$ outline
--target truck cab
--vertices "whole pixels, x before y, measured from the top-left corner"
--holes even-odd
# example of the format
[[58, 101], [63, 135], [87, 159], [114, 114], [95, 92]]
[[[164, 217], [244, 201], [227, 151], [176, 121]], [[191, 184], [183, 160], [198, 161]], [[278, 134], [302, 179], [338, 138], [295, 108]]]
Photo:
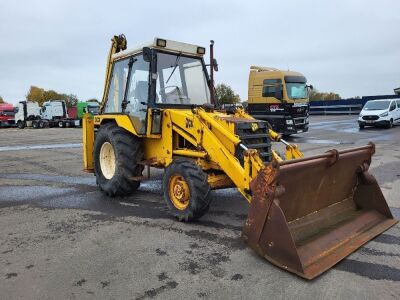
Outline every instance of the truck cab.
[[66, 104], [64, 100], [51, 100], [53, 101], [48, 101], [44, 102], [42, 107], [41, 110], [41, 118], [47, 120], [53, 121], [61, 119], [68, 118], [67, 109], [67, 108]]
[[40, 119], [40, 108], [37, 102], [34, 102], [20, 101], [17, 105], [15, 109], [15, 120], [17, 127], [21, 129], [25, 127], [25, 126], [30, 127], [32, 126], [32, 122]]
[[290, 71], [285, 71], [273, 68], [253, 66], [250, 69], [248, 92], [248, 104], [247, 109], [249, 114], [258, 119], [264, 120], [268, 121], [274, 130], [282, 134], [289, 135], [308, 131], [309, 102], [307, 81], [304, 75], [298, 72]]
[[13, 126], [15, 123], [15, 119], [14, 117], [15, 113], [14, 106], [11, 104], [0, 104], [0, 127], [6, 127]]

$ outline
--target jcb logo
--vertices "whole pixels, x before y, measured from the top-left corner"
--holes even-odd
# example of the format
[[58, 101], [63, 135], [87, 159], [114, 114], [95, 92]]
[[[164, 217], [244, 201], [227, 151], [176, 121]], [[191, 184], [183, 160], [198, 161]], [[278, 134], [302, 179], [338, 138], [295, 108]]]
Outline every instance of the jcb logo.
[[252, 123], [251, 126], [251, 128], [253, 132], [257, 131], [259, 127], [257, 123]]
[[100, 122], [100, 117], [95, 117], [95, 122], [98, 123]]
[[192, 128], [193, 126], [193, 121], [190, 119], [186, 118], [186, 128]]

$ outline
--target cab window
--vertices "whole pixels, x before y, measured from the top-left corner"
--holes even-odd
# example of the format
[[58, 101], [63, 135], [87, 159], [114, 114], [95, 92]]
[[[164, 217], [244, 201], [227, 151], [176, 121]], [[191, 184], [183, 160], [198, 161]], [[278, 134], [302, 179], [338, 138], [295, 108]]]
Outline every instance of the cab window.
[[149, 63], [145, 62], [142, 55], [139, 55], [134, 57], [133, 63], [131, 71], [130, 78], [128, 85], [127, 101], [127, 105], [125, 110], [130, 116], [132, 121], [135, 128], [139, 134], [144, 134], [146, 130], [146, 122], [147, 106], [149, 95]]
[[180, 54], [169, 54], [159, 52], [157, 58], [157, 74], [156, 97], [156, 103], [164, 104], [187, 105], [201, 105], [205, 103], [209, 103], [210, 99], [209, 89], [206, 77], [204, 72], [202, 60], [201, 58], [191, 57]]
[[278, 86], [280, 86], [282, 82], [281, 79], [265, 79], [263, 82], [262, 98], [263, 97], [275, 97], [276, 95], [276, 90]]
[[122, 103], [125, 91], [126, 84], [129, 67], [129, 58], [121, 60], [114, 63], [112, 73], [109, 84], [109, 88], [107, 98], [107, 102], [105, 106], [104, 112], [107, 113], [122, 112]]

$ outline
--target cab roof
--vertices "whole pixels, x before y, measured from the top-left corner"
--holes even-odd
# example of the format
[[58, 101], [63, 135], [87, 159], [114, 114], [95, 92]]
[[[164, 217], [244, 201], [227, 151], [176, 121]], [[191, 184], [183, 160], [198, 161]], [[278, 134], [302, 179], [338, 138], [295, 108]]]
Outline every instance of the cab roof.
[[251, 71], [256, 72], [276, 72], [283, 73], [284, 76], [304, 76], [302, 73], [294, 71], [286, 70], [288, 71], [278, 69], [276, 68], [270, 67], [252, 66], [250, 68]]
[[[162, 50], [169, 52], [173, 52], [177, 53], [188, 54], [188, 55], [202, 57], [205, 52], [205, 48], [197, 45], [180, 42], [171, 40], [163, 39], [155, 37], [152, 41], [145, 43], [139, 45], [133, 48], [124, 50], [113, 55], [112, 60], [124, 57], [129, 56], [142, 52], [143, 47], [147, 47]], [[159, 46], [159, 41], [165, 41], [165, 46]], [[198, 48], [204, 49], [204, 53], [200, 54], [198, 52]]]

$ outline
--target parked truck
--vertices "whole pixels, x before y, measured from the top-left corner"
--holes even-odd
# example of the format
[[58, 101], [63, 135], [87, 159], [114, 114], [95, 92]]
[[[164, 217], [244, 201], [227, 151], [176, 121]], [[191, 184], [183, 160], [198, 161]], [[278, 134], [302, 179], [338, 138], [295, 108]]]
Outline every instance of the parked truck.
[[274, 68], [267, 67], [251, 66], [250, 71], [248, 85], [248, 104], [247, 109], [248, 113], [257, 119], [268, 121], [274, 130], [284, 135], [289, 135], [308, 131], [309, 121], [308, 122], [309, 110], [309, 104], [308, 89], [313, 87], [306, 84], [306, 78], [302, 73], [291, 71], [285, 71]]
[[76, 106], [68, 109], [64, 100], [53, 100], [44, 102], [42, 108], [35, 102], [31, 102], [23, 101], [19, 102], [16, 109], [17, 113], [15, 118], [18, 128], [31, 127], [36, 128], [55, 127], [64, 128], [81, 126], [83, 114], [88, 113], [92, 115], [98, 114], [99, 106], [98, 102], [78, 102]]
[[[16, 113], [15, 116], [15, 121], [18, 128], [22, 129], [26, 127], [32, 127], [37, 128], [39, 127], [39, 123], [41, 119], [40, 112], [40, 107], [37, 102], [34, 102], [20, 101], [17, 105], [15, 109]], [[43, 122], [41, 125], [42, 125], [43, 128]]]
[[99, 110], [99, 103], [97, 102], [78, 102], [77, 105], [72, 107], [68, 109], [68, 114], [69, 118], [73, 119], [76, 121], [74, 122], [76, 126], [81, 126], [82, 124], [82, 120], [84, 113], [88, 113], [93, 116], [98, 114]]
[[24, 101], [19, 102], [15, 112], [17, 112], [15, 118], [18, 128], [32, 127], [34, 128], [57, 127], [67, 127], [74, 126], [75, 124], [74, 120], [68, 118], [66, 102], [63, 100], [53, 100], [44, 102], [41, 108], [38, 103], [34, 102], [30, 102]]
[[15, 124], [15, 120], [14, 116], [15, 114], [14, 107], [12, 104], [2, 103], [4, 104], [0, 104], [0, 128], [3, 127], [7, 127], [14, 126]]

